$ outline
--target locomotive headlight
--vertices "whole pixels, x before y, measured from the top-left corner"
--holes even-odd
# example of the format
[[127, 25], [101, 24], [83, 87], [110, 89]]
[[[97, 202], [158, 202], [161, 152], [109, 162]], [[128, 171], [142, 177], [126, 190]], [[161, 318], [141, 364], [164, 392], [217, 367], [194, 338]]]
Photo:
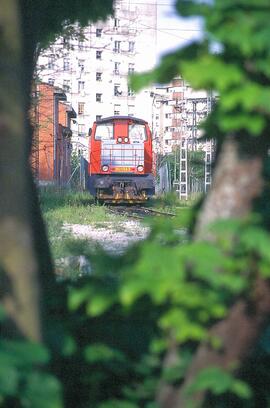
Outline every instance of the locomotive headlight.
[[109, 170], [109, 166], [107, 165], [103, 165], [102, 167], [102, 171], [107, 172]]
[[122, 138], [120, 137], [118, 137], [117, 140], [120, 144], [122, 142]]
[[124, 139], [125, 144], [126, 143], [128, 142], [128, 138], [126, 136]]
[[137, 166], [138, 173], [139, 172], [143, 172], [144, 168], [142, 165], [141, 165]]

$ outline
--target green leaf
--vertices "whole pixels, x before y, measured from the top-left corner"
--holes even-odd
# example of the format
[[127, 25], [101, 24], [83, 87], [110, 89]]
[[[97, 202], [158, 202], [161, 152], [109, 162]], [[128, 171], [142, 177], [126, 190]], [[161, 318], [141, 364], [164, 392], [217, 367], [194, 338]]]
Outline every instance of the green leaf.
[[223, 370], [219, 367], [209, 367], [200, 371], [197, 375], [193, 383], [189, 385], [185, 391], [187, 395], [191, 395], [194, 393], [202, 391], [210, 391], [216, 395], [220, 395], [226, 392], [230, 392], [236, 395], [241, 398], [246, 399], [251, 397], [251, 391], [248, 385], [242, 381], [234, 378], [230, 373]]
[[[239, 87], [244, 80], [244, 74], [241, 68], [235, 64], [231, 64], [221, 60], [218, 56], [212, 55], [204, 55], [195, 61], [183, 61], [181, 64], [182, 71], [184, 78], [190, 82], [195, 89], [215, 89], [219, 92], [225, 92], [233, 86]], [[200, 75], [197, 75], [199, 71]]]
[[252, 396], [252, 392], [250, 386], [242, 381], [238, 380], [235, 380], [232, 385], [232, 392], [240, 398], [245, 399], [250, 399]]
[[35, 372], [31, 372], [27, 378], [25, 388], [22, 395], [23, 399], [23, 407], [28, 408], [63, 408], [61, 393], [61, 388], [60, 384], [56, 378], [50, 375], [45, 373]]
[[100, 294], [93, 295], [90, 301], [88, 301], [86, 310], [88, 315], [95, 316], [97, 316], [103, 313], [108, 309], [115, 303], [116, 297], [117, 296], [108, 293], [104, 293], [104, 294], [100, 293]]
[[124, 354], [119, 351], [104, 344], [99, 343], [101, 344], [93, 344], [86, 347], [84, 351], [84, 355], [86, 360], [90, 363], [95, 363], [106, 362], [112, 360], [124, 361], [126, 359], [125, 358]]
[[188, 340], [195, 340], [200, 341], [206, 338], [207, 329], [196, 320], [191, 320], [188, 313], [185, 310], [176, 308], [171, 308], [168, 312], [163, 315], [160, 320], [160, 326], [164, 329], [171, 331], [175, 334], [175, 338], [180, 342], [185, 342]]
[[40, 344], [23, 341], [14, 341], [0, 340], [0, 364], [11, 365], [24, 368], [33, 364], [44, 364], [48, 363], [49, 359], [49, 352]]
[[11, 396], [16, 395], [18, 387], [19, 381], [19, 374], [16, 368], [13, 367], [2, 363], [0, 359], [0, 396]]
[[116, 400], [112, 400], [99, 404], [99, 408], [138, 408], [140, 407], [136, 404], [128, 401], [124, 401], [118, 400], [114, 399]]
[[87, 285], [82, 288], [78, 289], [74, 289], [74, 288], [70, 291], [68, 299], [68, 303], [70, 310], [75, 310], [79, 308], [83, 303], [87, 301], [92, 294], [93, 292], [92, 288], [91, 288]]

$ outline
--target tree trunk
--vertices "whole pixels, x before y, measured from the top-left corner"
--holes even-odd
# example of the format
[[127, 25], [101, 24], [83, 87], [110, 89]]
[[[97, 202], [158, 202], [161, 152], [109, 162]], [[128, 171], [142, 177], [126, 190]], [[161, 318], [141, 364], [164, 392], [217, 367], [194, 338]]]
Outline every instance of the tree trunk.
[[[41, 240], [45, 239], [44, 229], [40, 231], [40, 237], [36, 242], [37, 234], [37, 227], [41, 221], [36, 195], [33, 189], [33, 183], [29, 166], [30, 127], [28, 120], [28, 104], [29, 98], [26, 94], [30, 88], [31, 66], [26, 64], [25, 55], [29, 51], [24, 48], [25, 43], [22, 30], [21, 2], [17, 0], [0, 0], [0, 76], [1, 80], [0, 85], [0, 197], [0, 267], [2, 278], [1, 300], [8, 315], [15, 324], [15, 330], [33, 341], [41, 341], [43, 336], [42, 332], [41, 305], [42, 296], [40, 275], [48, 265], [48, 278], [52, 274], [50, 257], [46, 240], [42, 249]], [[8, 332], [9, 336], [16, 333]]]
[[[204, 343], [200, 345], [189, 368], [183, 384], [178, 388], [168, 385], [163, 385], [158, 393], [157, 399], [161, 408], [184, 408], [187, 404], [185, 390], [201, 369], [211, 366], [217, 366], [229, 370], [241, 363], [248, 355], [259, 335], [266, 320], [270, 313], [270, 286], [262, 279], [258, 279], [255, 286], [252, 302], [239, 300], [232, 308], [227, 318], [217, 324], [210, 330], [210, 334], [221, 338], [222, 344], [222, 350], [215, 350], [208, 344]], [[262, 168], [263, 158], [259, 155], [241, 155], [238, 144], [230, 136], [223, 144], [216, 167], [211, 190], [206, 198], [196, 223], [194, 239], [213, 239], [207, 233], [206, 228], [210, 223], [220, 219], [242, 218], [248, 215], [252, 208], [253, 200], [259, 196], [263, 189]], [[195, 395], [193, 399], [197, 406], [202, 406], [206, 394], [202, 392]]]
[[204, 238], [204, 229], [211, 223], [219, 219], [242, 218], [248, 215], [252, 208], [253, 200], [259, 196], [263, 189], [262, 168], [263, 160], [261, 156], [253, 154], [252, 156], [245, 154], [240, 154], [239, 147], [235, 140], [230, 136], [223, 144], [219, 157], [213, 179], [213, 183], [201, 209], [196, 225], [195, 232], [195, 239], [200, 239]]

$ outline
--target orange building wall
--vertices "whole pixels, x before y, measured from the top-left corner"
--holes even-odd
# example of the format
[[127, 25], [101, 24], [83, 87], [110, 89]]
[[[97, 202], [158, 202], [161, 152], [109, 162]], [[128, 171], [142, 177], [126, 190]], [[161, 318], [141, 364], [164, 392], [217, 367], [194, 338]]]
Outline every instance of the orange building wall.
[[39, 163], [38, 174], [39, 180], [46, 181], [53, 181], [54, 177], [54, 87], [50, 85], [46, 84], [38, 84], [37, 88], [38, 88], [39, 101], [38, 105], [39, 105], [38, 113], [39, 117], [38, 133], [39, 155]]
[[56, 184], [60, 186], [66, 183], [69, 179], [71, 171], [71, 132], [69, 128], [69, 116], [71, 109], [69, 105], [59, 99], [59, 89], [49, 84], [37, 83], [34, 93], [33, 106], [30, 115], [34, 127], [33, 146], [30, 160], [35, 178], [40, 182]]
[[59, 104], [58, 112], [59, 116], [59, 124], [61, 124], [63, 126], [68, 126], [67, 119], [67, 109], [66, 104], [60, 101]]

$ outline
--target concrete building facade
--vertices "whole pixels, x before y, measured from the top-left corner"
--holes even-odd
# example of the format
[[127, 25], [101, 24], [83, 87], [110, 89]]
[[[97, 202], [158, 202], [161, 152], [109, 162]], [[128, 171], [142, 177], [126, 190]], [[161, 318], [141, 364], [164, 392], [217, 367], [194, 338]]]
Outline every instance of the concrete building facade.
[[43, 81], [61, 87], [77, 113], [77, 117], [71, 124], [73, 135], [72, 140], [74, 149], [86, 156], [88, 148], [88, 130], [96, 119], [114, 115], [128, 115], [140, 117], [151, 123], [152, 119], [152, 99], [150, 95], [150, 90], [144, 90], [136, 95], [128, 86], [128, 75], [133, 73], [146, 71], [154, 67], [156, 62], [157, 0], [116, 0], [115, 5], [115, 15], [107, 20], [91, 24], [82, 31], [82, 35], [77, 38], [60, 38], [40, 56], [38, 63], [39, 75]]
[[176, 78], [166, 85], [156, 85], [153, 91], [153, 123], [152, 125], [156, 151], [162, 155], [173, 152], [175, 146], [180, 145], [184, 140], [192, 150], [195, 146], [203, 147], [199, 140], [201, 133], [199, 126], [200, 122], [207, 116], [211, 109], [211, 103], [212, 97], [209, 96], [206, 91], [196, 91], [189, 86], [185, 81], [180, 78]]

